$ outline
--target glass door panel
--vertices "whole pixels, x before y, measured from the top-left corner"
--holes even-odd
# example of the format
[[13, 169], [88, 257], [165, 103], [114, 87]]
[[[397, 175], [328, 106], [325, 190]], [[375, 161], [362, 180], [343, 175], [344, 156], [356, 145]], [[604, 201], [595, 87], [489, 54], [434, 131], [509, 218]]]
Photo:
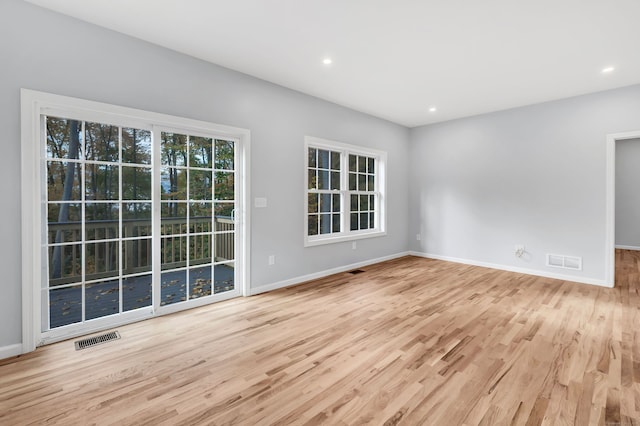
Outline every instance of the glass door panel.
[[176, 132], [162, 131], [161, 136], [161, 178], [160, 182], [161, 216], [161, 264], [162, 274], [159, 306], [163, 306], [194, 300], [235, 289], [235, 213], [237, 193], [235, 182], [235, 142]]
[[237, 147], [234, 141], [176, 131], [160, 131], [149, 125], [149, 129], [43, 115], [44, 146], [42, 183], [46, 188], [43, 212], [43, 253], [46, 257], [47, 275], [42, 284], [42, 333], [55, 333], [60, 329], [81, 333], [86, 322], [99, 321], [105, 324], [123, 314], [138, 310], [146, 310], [152, 314], [166, 306], [213, 301], [240, 294], [236, 284], [237, 243], [236, 214], [239, 192]]

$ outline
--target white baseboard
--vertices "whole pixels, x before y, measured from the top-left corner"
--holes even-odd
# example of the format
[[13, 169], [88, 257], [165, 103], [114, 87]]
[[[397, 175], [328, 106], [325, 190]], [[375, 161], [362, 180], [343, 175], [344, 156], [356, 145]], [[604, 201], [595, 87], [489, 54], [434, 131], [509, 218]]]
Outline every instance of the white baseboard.
[[12, 357], [20, 355], [23, 353], [23, 345], [21, 344], [12, 344], [14, 345], [3, 346], [5, 347], [0, 347], [0, 359], [3, 359]]
[[595, 279], [571, 275], [560, 274], [551, 272], [537, 270], [504, 265], [490, 263], [466, 259], [452, 257], [420, 252], [411, 251], [410, 254], [414, 256], [447, 261], [452, 262], [495, 269], [524, 274], [575, 282], [605, 287], [612, 287], [605, 280]]
[[402, 252], [396, 254], [346, 265], [294, 278], [270, 284], [264, 285], [250, 289], [250, 295], [255, 295], [299, 284], [305, 282], [321, 278], [338, 273], [345, 272], [354, 269], [406, 256], [410, 255], [410, 252]]
[[617, 249], [630, 250], [640, 251], [640, 247], [636, 246], [619, 245], [615, 245], [616, 250]]

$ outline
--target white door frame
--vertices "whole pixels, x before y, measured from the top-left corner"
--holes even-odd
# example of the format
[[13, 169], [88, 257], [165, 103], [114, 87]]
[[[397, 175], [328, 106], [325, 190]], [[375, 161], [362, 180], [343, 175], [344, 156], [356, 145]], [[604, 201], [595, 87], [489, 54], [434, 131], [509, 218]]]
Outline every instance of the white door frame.
[[606, 140], [606, 213], [605, 217], [606, 223], [605, 256], [605, 277], [606, 285], [613, 288], [615, 284], [615, 191], [616, 141], [634, 139], [640, 138], [640, 130], [631, 132], [608, 134]]
[[[102, 103], [25, 89], [21, 89], [21, 191], [23, 195], [21, 204], [22, 232], [22, 353], [32, 352], [41, 342], [41, 284], [46, 268], [42, 269], [42, 259], [47, 257], [42, 251], [42, 191], [47, 189], [41, 187], [43, 148], [41, 128], [41, 117], [48, 110], [61, 108], [78, 116], [102, 114], [120, 117], [118, 121], [125, 120], [143, 121], [148, 124], [181, 128], [196, 131], [202, 131], [232, 138], [239, 141], [241, 180], [238, 199], [240, 210], [236, 215], [238, 238], [241, 244], [236, 261], [240, 263], [240, 270], [235, 273], [241, 284], [241, 295], [249, 296], [250, 285], [250, 131], [245, 129]], [[106, 317], [100, 321], [96, 321], [94, 331], [112, 327], [116, 325]], [[169, 312], [145, 312], [131, 314], [141, 320], [153, 315], [161, 315]], [[75, 336], [70, 335], [57, 337], [56, 341]]]

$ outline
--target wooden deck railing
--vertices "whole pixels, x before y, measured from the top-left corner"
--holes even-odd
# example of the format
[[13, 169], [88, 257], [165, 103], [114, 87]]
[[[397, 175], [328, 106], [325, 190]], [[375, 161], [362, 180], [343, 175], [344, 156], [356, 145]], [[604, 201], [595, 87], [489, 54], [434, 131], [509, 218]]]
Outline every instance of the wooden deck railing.
[[[190, 230], [189, 247], [187, 247], [186, 226], [184, 218], [163, 218], [161, 224], [161, 248], [162, 270], [186, 267], [188, 255], [190, 265], [204, 264], [234, 259], [234, 222], [230, 217], [216, 216], [213, 225], [210, 217], [200, 217], [190, 218]], [[151, 232], [151, 224], [149, 220], [134, 219], [122, 221], [123, 253], [118, 254], [118, 240], [97, 242], [85, 241], [87, 246], [85, 280], [93, 280], [118, 276], [119, 263], [118, 256], [123, 255], [123, 274], [131, 274], [150, 271], [152, 263]], [[81, 281], [81, 243], [69, 245], [49, 247], [50, 272], [49, 285], [54, 286], [77, 282]], [[59, 235], [59, 243], [82, 241], [82, 226], [80, 222], [48, 223], [49, 242], [54, 243]], [[85, 222], [85, 231], [89, 238], [100, 240], [118, 237], [119, 222], [112, 220]], [[52, 265], [54, 256], [59, 256], [61, 267], [59, 276], [53, 277]], [[210, 240], [213, 236], [213, 248]]]

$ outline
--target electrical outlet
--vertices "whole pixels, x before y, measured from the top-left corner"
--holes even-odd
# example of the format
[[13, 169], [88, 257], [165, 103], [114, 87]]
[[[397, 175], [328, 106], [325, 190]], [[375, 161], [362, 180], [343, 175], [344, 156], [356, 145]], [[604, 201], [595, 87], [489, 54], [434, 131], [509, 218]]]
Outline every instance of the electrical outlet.
[[416, 240], [419, 241], [421, 240], [421, 236], [420, 234], [416, 234]]
[[355, 250], [356, 250], [357, 246], [357, 242], [355, 241], [353, 241], [352, 244], [352, 249]]
[[525, 253], [525, 246], [523, 245], [515, 245], [515, 256], [521, 258]]
[[269, 266], [271, 266], [275, 264], [275, 255], [270, 255], [268, 258], [268, 262]]

